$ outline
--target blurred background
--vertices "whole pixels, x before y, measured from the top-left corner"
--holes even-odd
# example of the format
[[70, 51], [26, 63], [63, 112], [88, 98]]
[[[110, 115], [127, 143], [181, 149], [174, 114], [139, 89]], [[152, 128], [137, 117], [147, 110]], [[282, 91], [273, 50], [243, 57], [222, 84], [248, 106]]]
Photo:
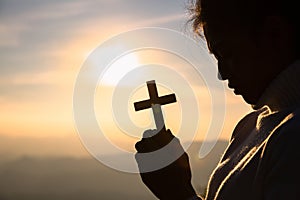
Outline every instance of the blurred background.
[[[37, 199], [70, 199], [74, 200], [85, 199], [156, 199], [142, 183], [138, 175], [117, 171], [102, 164], [91, 156], [83, 145], [76, 131], [73, 118], [72, 101], [74, 85], [78, 73], [82, 64], [93, 49], [114, 35], [137, 28], [148, 27], [160, 27], [178, 31], [188, 35], [193, 35], [186, 23], [188, 19], [187, 6], [187, 0], [151, 0], [74, 0], [70, 1], [52, 0], [0, 0], [0, 154], [0, 200]], [[203, 136], [199, 135], [188, 150], [190, 156], [193, 176], [193, 184], [199, 194], [204, 192], [211, 172], [216, 165], [228, 143], [232, 131], [238, 120], [251, 110], [239, 96], [234, 96], [226, 86], [226, 117], [223, 130], [215, 147], [205, 158], [199, 159], [198, 155], [199, 149], [203, 142]], [[119, 155], [108, 155], [117, 160]], [[203, 110], [202, 116], [210, 115]]]

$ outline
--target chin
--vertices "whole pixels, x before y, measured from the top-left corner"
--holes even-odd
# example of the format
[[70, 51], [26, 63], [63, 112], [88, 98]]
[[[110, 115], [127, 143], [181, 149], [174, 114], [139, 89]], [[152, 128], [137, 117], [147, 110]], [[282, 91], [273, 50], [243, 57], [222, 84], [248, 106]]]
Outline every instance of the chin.
[[259, 97], [257, 97], [254, 95], [244, 94], [240, 94], [243, 98], [245, 102], [251, 105], [256, 105], [258, 103]]

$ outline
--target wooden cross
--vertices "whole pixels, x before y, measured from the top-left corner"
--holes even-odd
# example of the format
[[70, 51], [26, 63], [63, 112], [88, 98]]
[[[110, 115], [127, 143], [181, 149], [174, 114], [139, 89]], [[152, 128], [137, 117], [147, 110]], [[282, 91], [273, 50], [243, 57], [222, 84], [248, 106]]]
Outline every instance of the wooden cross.
[[134, 103], [135, 111], [138, 111], [150, 108], [152, 108], [153, 113], [156, 126], [157, 130], [159, 131], [163, 129], [165, 130], [165, 126], [162, 112], [161, 107], [161, 105], [164, 105], [176, 102], [176, 98], [175, 94], [170, 94], [165, 96], [159, 97], [156, 85], [155, 80], [150, 80], [152, 81], [147, 81], [147, 86], [150, 99], [137, 102]]

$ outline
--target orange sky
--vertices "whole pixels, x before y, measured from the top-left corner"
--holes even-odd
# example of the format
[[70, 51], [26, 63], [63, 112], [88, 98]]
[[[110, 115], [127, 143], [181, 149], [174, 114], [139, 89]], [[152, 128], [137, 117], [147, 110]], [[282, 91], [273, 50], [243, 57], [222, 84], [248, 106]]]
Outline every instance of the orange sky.
[[[72, 106], [74, 85], [79, 71], [83, 63], [93, 49], [114, 35], [133, 29], [152, 26], [176, 30], [185, 34], [183, 30], [186, 19], [183, 2], [169, 0], [162, 3], [158, 1], [138, 1], [133, 5], [124, 1], [102, 1], [96, 2], [75, 0], [77, 1], [41, 1], [34, 5], [28, 5], [24, 2], [4, 1], [2, 5], [3, 12], [0, 11], [0, 36], [2, 40], [0, 44], [1, 66], [0, 93], [0, 135], [19, 137], [50, 137], [77, 136], [73, 116], [73, 110]], [[233, 128], [240, 118], [250, 111], [250, 107], [245, 104], [241, 98], [233, 95], [231, 90], [226, 88], [226, 118], [221, 138], [228, 139]], [[146, 51], [141, 55], [124, 61], [130, 67], [133, 63], [156, 61], [175, 67], [174, 59], [160, 53], [154, 54]], [[167, 106], [165, 112], [167, 125], [176, 132], [179, 128], [177, 120], [180, 119], [180, 106], [175, 104]], [[195, 83], [191, 83], [194, 90], [199, 92], [202, 107], [201, 116], [210, 116], [210, 111], [205, 109], [205, 102], [209, 102], [204, 89]], [[130, 113], [134, 120], [144, 118], [148, 123], [142, 122], [141, 126], [151, 123], [150, 112], [139, 113], [134, 118], [134, 113]], [[123, 141], [127, 136], [118, 136], [108, 133], [109, 137], [125, 146], [133, 145], [132, 139], [127, 143]], [[209, 125], [209, 121], [203, 117], [201, 130], [205, 130]], [[111, 122], [105, 126], [117, 132], [116, 125]], [[194, 81], [189, 77], [193, 72], [186, 71], [186, 80]], [[203, 135], [198, 134], [196, 139], [203, 139]], [[165, 87], [165, 93], [173, 91]], [[110, 115], [108, 111], [101, 115]], [[94, 98], [101, 98], [98, 93]], [[173, 117], [167, 117], [171, 112]], [[100, 9], [110, 10], [105, 12]], [[147, 97], [145, 92], [142, 96]], [[111, 80], [116, 79], [115, 75]], [[113, 83], [108, 88], [113, 87]]]

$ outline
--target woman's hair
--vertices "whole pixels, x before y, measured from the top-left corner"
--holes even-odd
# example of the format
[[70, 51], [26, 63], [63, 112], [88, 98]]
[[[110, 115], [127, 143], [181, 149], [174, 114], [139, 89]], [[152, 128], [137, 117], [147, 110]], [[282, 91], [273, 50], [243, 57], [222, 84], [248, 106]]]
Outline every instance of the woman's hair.
[[190, 20], [187, 22], [191, 24], [194, 31], [199, 36], [203, 37], [203, 26], [212, 27], [216, 31], [223, 31], [227, 29], [238, 30], [245, 30], [250, 34], [254, 36], [260, 32], [260, 29], [264, 23], [267, 16], [279, 16], [292, 26], [295, 32], [294, 36], [295, 44], [294, 46], [297, 57], [300, 58], [300, 14], [298, 4], [296, 0], [188, 0], [188, 10], [190, 14]]
[[249, 30], [249, 31], [257, 29], [262, 25], [266, 16], [281, 16], [287, 20], [291, 24], [295, 27], [298, 36], [300, 24], [299, 22], [300, 20], [299, 8], [296, 0], [190, 0], [188, 8], [191, 17], [189, 21], [191, 23], [195, 33], [200, 34], [202, 29], [204, 25], [209, 24], [209, 26], [221, 27], [236, 28], [245, 28]]

